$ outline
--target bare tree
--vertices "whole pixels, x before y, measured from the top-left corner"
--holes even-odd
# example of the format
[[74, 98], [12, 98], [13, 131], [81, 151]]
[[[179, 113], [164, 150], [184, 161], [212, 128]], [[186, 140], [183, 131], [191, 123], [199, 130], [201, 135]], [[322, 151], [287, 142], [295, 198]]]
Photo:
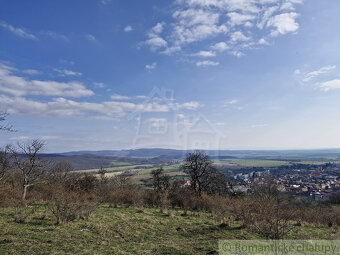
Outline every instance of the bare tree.
[[200, 197], [202, 192], [206, 189], [210, 183], [212, 174], [216, 171], [210, 158], [207, 154], [201, 151], [195, 151], [188, 154], [180, 168], [189, 174], [192, 188]]
[[3, 149], [0, 149], [0, 181], [4, 178], [5, 174], [9, 168], [10, 166], [9, 155], [8, 151], [8, 147], [7, 146]]
[[8, 115], [6, 112], [0, 112], [0, 131], [6, 131], [13, 132], [15, 131], [11, 125], [4, 123], [5, 122]]
[[69, 178], [70, 174], [74, 169], [74, 168], [70, 162], [68, 161], [59, 161], [52, 166], [50, 174], [51, 175], [50, 178], [53, 182], [62, 183], [60, 184], [65, 184], [66, 180]]
[[16, 147], [10, 146], [9, 148], [11, 153], [14, 160], [14, 164], [18, 170], [22, 171], [23, 181], [23, 186], [22, 199], [24, 200], [26, 199], [27, 191], [28, 187], [35, 185], [42, 182], [47, 169], [46, 170], [47, 165], [45, 161], [40, 158], [38, 153], [41, 152], [45, 144], [41, 141], [37, 140], [33, 140], [32, 142], [28, 143], [18, 143]]
[[154, 190], [158, 192], [163, 192], [169, 189], [170, 185], [170, 181], [169, 183], [170, 178], [169, 175], [165, 174], [163, 169], [161, 166], [160, 168], [152, 171], [151, 173], [153, 177], [152, 182]]
[[98, 173], [100, 177], [101, 184], [103, 184], [107, 182], [108, 180], [109, 179], [105, 176], [107, 172], [107, 171], [102, 165], [101, 167], [98, 171]]
[[111, 180], [115, 189], [121, 190], [123, 189], [127, 189], [133, 186], [130, 180], [130, 178], [127, 172], [123, 173], [122, 173], [113, 177]]
[[226, 175], [218, 170], [219, 169], [212, 168], [210, 172], [207, 176], [208, 179], [204, 181], [204, 188], [207, 193], [211, 195], [218, 195], [222, 196], [225, 195], [229, 195], [231, 194], [230, 189], [231, 191], [231, 183]]

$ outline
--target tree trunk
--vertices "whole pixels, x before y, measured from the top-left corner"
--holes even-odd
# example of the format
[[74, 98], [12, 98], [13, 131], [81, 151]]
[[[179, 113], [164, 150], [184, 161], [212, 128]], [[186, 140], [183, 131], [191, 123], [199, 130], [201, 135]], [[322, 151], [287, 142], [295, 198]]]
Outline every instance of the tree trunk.
[[27, 189], [29, 185], [27, 176], [25, 175], [24, 179], [23, 190], [22, 196], [22, 200], [25, 200], [26, 198], [27, 193]]
[[25, 200], [26, 198], [27, 191], [28, 185], [25, 185], [24, 183], [23, 189], [22, 200]]

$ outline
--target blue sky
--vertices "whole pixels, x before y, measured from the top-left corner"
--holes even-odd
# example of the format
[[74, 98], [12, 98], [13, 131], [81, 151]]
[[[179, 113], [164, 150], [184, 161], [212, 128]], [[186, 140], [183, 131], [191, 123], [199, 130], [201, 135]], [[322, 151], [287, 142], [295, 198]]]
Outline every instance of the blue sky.
[[142, 1], [104, 0], [72, 1], [30, 1], [0, 0], [0, 109], [10, 114], [8, 120], [18, 131], [14, 133], [0, 133], [1, 145], [38, 138], [47, 141], [46, 152], [154, 147], [185, 149], [199, 148], [214, 149], [285, 149], [308, 148], [340, 148], [340, 50], [339, 16], [340, 2], [336, 0], [207, 0]]

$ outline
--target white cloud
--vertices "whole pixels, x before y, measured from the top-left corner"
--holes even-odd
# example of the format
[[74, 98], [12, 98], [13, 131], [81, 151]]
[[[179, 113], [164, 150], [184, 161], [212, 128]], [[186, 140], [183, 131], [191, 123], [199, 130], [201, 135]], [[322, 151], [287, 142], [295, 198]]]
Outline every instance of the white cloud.
[[225, 51], [229, 49], [229, 46], [224, 42], [220, 42], [218, 43], [214, 44], [216, 45], [211, 46], [212, 49], [217, 51], [221, 52]]
[[297, 69], [294, 71], [294, 75], [300, 75], [301, 74], [301, 70]]
[[201, 67], [211, 66], [215, 66], [219, 65], [219, 62], [209, 61], [200, 61], [196, 63], [196, 66]]
[[[232, 26], [235, 26], [245, 24], [251, 20], [255, 19], [256, 17], [256, 16], [248, 14], [241, 14], [237, 12], [231, 12], [226, 15], [230, 18], [229, 24]], [[246, 25], [249, 26], [249, 24]]]
[[309, 82], [309, 81], [314, 79], [321, 75], [330, 73], [332, 70], [336, 69], [336, 67], [335, 65], [331, 65], [329, 66], [325, 66], [317, 70], [310, 72], [306, 73], [304, 76], [302, 81], [305, 82]]
[[91, 35], [92, 34], [89, 34], [85, 35], [86, 39], [92, 42], [98, 42], [95, 36]]
[[257, 42], [261, 45], [268, 45], [269, 44], [266, 39], [262, 38]]
[[0, 22], [0, 27], [2, 27], [13, 33], [15, 35], [22, 38], [34, 40], [38, 40], [38, 38], [34, 35], [33, 34], [28, 32], [23, 28], [18, 28], [4, 22]]
[[135, 98], [140, 99], [147, 99], [148, 97], [144, 95], [137, 95], [139, 96], [135, 96]]
[[185, 119], [185, 115], [183, 114], [177, 114], [177, 117], [180, 119]]
[[67, 36], [57, 33], [53, 31], [44, 31], [40, 33], [51, 38], [55, 40], [60, 40], [69, 41], [69, 38]]
[[162, 32], [164, 28], [165, 23], [157, 23], [150, 31], [148, 34], [149, 39], [145, 42], [148, 46], [149, 45], [152, 50], [158, 50], [159, 48], [163, 48], [167, 47], [168, 44], [167, 43], [160, 35]]
[[237, 31], [231, 34], [231, 40], [234, 44], [235, 43], [239, 41], [248, 41], [252, 38], [245, 36], [241, 31]]
[[340, 90], [340, 79], [333, 79], [335, 80], [331, 80], [324, 82], [318, 83], [317, 85], [321, 90], [326, 92], [329, 91], [336, 90]]
[[150, 45], [151, 49], [156, 50], [160, 48], [166, 47], [167, 46], [167, 42], [162, 38], [158, 36], [157, 37], [153, 37], [147, 40], [146, 43], [146, 44]]
[[111, 97], [111, 99], [116, 100], [128, 100], [132, 98], [130, 97], [117, 94], [113, 94]]
[[232, 99], [225, 102], [227, 103], [225, 104], [232, 105], [236, 104], [240, 101], [237, 99]]
[[[204, 50], [186, 46], [193, 43], [199, 46], [198, 42], [206, 40], [214, 46], [209, 47], [216, 52], [227, 52], [238, 57], [242, 56], [246, 50], [256, 49], [259, 46], [269, 45], [268, 39], [275, 36], [298, 32], [299, 26], [297, 19], [299, 15], [295, 10], [297, 4], [302, 4], [303, 0], [176, 0], [170, 19], [167, 26], [162, 22], [157, 23], [155, 27], [147, 34], [148, 38], [145, 42], [153, 51], [165, 54], [170, 55], [174, 52], [187, 51], [194, 48], [198, 51]], [[192, 52], [186, 52], [185, 56], [191, 56], [196, 55]]]
[[172, 54], [181, 50], [181, 47], [179, 46], [174, 46], [172, 47], [166, 47], [166, 49], [165, 49], [159, 53], [167, 55], [172, 55]]
[[77, 97], [90, 96], [94, 95], [93, 91], [89, 90], [81, 83], [76, 81], [66, 82], [49, 81], [33, 80], [28, 80], [22, 77], [13, 74], [13, 68], [5, 65], [0, 65], [0, 92], [16, 96], [33, 95], [58, 96], [73, 97]]
[[157, 67], [157, 63], [155, 62], [151, 63], [153, 64], [149, 64], [145, 65], [145, 67], [147, 70], [151, 70], [156, 68]]
[[134, 29], [129, 25], [125, 27], [124, 30], [126, 32], [130, 32]]
[[216, 55], [216, 53], [212, 51], [201, 51], [192, 55], [195, 55], [193, 56], [206, 57], [215, 57]]
[[100, 88], [104, 88], [105, 86], [105, 84], [101, 82], [93, 82], [93, 85], [96, 87]]
[[138, 104], [130, 102], [118, 101], [106, 101], [97, 103], [89, 102], [79, 102], [62, 98], [55, 98], [51, 101], [45, 102], [41, 102], [20, 97], [11, 97], [3, 95], [0, 95], [0, 107], [7, 110], [8, 113], [15, 114], [45, 116], [55, 116], [68, 117], [73, 116], [86, 117], [100, 119], [118, 119], [130, 113], [137, 112], [170, 112], [170, 111], [183, 109], [190, 110], [194, 110], [201, 106], [198, 102], [187, 102], [183, 103], [165, 102], [151, 101]]
[[292, 13], [285, 13], [277, 15], [269, 19], [268, 23], [267, 24], [268, 27], [273, 27], [276, 29], [271, 32], [272, 37], [273, 36], [282, 35], [289, 33], [295, 32], [298, 30], [299, 26], [300, 25], [296, 22], [296, 18], [300, 15], [294, 12], [290, 12]]
[[60, 76], [81, 76], [82, 74], [81, 72], [77, 72], [65, 69], [59, 69], [55, 68], [54, 71], [58, 72]]
[[41, 72], [37, 70], [33, 69], [28, 69], [21, 71], [26, 74], [33, 75], [37, 75], [41, 74]]
[[174, 12], [173, 17], [176, 21], [171, 35], [174, 45], [183, 45], [195, 42], [204, 40], [211, 37], [214, 37], [219, 34], [225, 33], [229, 30], [225, 24], [218, 24], [220, 17], [220, 13], [207, 9], [181, 9]]
[[308, 84], [309, 85], [313, 85], [315, 89], [316, 88], [321, 90], [322, 91], [328, 92], [329, 91], [340, 90], [340, 79], [337, 79], [337, 74], [338, 70], [336, 65], [329, 65], [320, 68], [316, 70], [308, 72], [303, 72], [299, 69], [296, 69], [294, 72], [295, 77], [300, 84], [304, 85]]

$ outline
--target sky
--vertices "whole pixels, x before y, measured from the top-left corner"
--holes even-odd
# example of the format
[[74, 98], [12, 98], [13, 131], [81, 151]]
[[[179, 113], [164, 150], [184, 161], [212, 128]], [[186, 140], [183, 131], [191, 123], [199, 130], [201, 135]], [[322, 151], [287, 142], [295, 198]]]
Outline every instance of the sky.
[[169, 1], [147, 0], [98, 0], [50, 1], [0, 0], [0, 110], [9, 113], [8, 121], [17, 132], [0, 132], [0, 145], [40, 139], [46, 142], [46, 152], [148, 148], [200, 149], [295, 149], [340, 148], [340, 17], [340, 0], [175, 0]]

